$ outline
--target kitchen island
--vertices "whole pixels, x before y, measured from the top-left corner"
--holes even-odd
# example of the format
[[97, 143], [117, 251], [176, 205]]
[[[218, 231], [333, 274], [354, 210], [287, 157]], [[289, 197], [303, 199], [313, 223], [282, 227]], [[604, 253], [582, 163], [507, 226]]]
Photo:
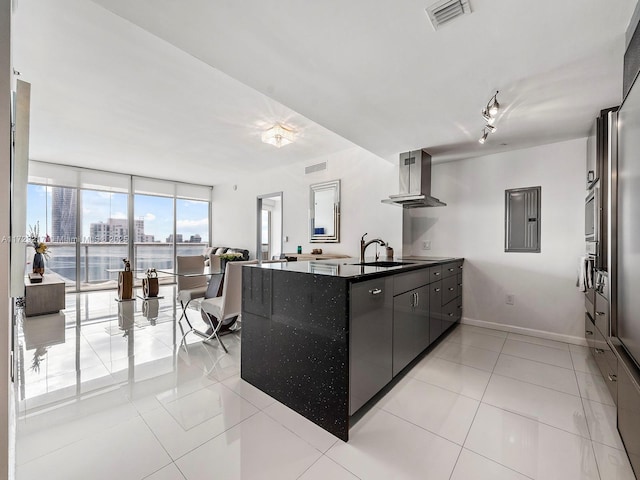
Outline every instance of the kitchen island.
[[263, 264], [243, 267], [241, 377], [245, 380], [343, 440], [347, 441], [351, 417], [410, 363], [460, 319], [462, 311], [462, 258], [445, 258], [407, 257], [393, 261], [360, 265], [358, 259], [349, 259]]

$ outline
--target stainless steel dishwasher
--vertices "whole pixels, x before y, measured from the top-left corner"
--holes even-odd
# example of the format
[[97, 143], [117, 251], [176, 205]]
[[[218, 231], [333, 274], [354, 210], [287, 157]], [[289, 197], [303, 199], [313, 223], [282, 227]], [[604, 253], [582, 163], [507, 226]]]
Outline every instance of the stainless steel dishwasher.
[[349, 360], [349, 415], [352, 415], [388, 383], [392, 380], [393, 318], [393, 277], [384, 277], [377, 279], [352, 284], [350, 295]]

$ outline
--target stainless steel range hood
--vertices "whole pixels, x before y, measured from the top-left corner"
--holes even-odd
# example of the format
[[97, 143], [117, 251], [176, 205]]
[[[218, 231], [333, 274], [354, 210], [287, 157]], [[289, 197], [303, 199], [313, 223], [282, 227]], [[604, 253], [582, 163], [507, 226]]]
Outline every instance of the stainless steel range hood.
[[432, 196], [431, 195], [431, 156], [424, 149], [400, 154], [399, 169], [399, 194], [395, 195], [390, 195], [388, 199], [383, 199], [382, 203], [390, 204], [400, 206], [404, 208], [415, 208], [445, 206], [447, 204]]

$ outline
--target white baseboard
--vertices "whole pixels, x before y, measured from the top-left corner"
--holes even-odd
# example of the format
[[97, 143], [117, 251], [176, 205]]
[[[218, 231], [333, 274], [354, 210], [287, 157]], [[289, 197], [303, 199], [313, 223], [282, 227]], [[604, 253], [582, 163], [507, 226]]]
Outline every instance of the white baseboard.
[[583, 346], [587, 346], [586, 338], [561, 334], [534, 329], [479, 320], [466, 317], [462, 317], [460, 323], [470, 325], [497, 330], [525, 335], [577, 345]]

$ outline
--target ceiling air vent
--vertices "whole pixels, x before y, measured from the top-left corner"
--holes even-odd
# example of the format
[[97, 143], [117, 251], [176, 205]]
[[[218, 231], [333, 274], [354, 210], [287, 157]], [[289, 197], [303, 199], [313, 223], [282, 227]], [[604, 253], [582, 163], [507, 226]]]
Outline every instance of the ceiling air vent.
[[427, 8], [426, 11], [434, 29], [436, 30], [443, 25], [460, 16], [471, 13], [471, 9], [469, 0], [446, 0], [434, 4]]
[[305, 167], [305, 174], [308, 174], [324, 170], [327, 168], [327, 162], [323, 162], [317, 164]]

